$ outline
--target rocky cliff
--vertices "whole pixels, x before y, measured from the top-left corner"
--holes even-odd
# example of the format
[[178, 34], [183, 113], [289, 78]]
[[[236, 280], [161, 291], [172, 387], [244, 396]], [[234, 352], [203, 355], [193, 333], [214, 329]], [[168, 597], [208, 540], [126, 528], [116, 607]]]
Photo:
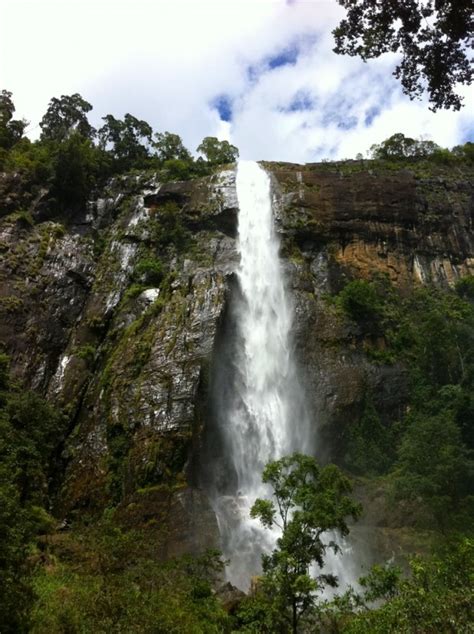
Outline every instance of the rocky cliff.
[[[216, 342], [225, 329], [236, 261], [237, 206], [234, 169], [228, 169], [201, 180], [160, 184], [151, 173], [114, 178], [84, 212], [71, 219], [49, 217], [42, 199], [16, 195], [14, 178], [0, 183], [4, 202], [0, 227], [0, 339], [11, 360], [16, 381], [43, 394], [66, 413], [65, 432], [60, 439], [50, 487], [56, 516], [73, 520], [76, 515], [95, 514], [110, 505], [120, 505], [123, 521], [136, 526], [154, 520], [161, 531], [165, 528], [164, 555], [199, 550], [218, 541], [215, 517], [198, 483], [202, 438], [209, 440], [209, 386]], [[398, 419], [406, 404], [407, 378], [402, 364], [374, 362], [364, 351], [365, 334], [353, 323], [336, 312], [328, 299], [351, 279], [385, 274], [402, 293], [417, 285], [432, 283], [446, 287], [474, 270], [472, 170], [467, 168], [389, 169], [363, 162], [301, 165], [265, 163], [272, 176], [277, 228], [281, 235], [282, 253], [295, 307], [294, 342], [317, 435], [320, 456], [340, 460], [343, 430], [359, 416], [368, 389], [384, 425]]]

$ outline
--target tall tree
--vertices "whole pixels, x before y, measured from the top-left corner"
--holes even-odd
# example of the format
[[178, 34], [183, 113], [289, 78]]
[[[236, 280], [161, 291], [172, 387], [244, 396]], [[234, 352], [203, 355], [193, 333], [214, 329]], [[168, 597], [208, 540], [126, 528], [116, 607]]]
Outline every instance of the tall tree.
[[55, 98], [51, 99], [47, 111], [40, 122], [40, 126], [42, 130], [41, 136], [41, 140], [62, 142], [68, 138], [74, 133], [78, 133], [85, 138], [93, 139], [96, 131], [89, 123], [86, 114], [92, 110], [92, 105], [82, 98], [80, 94], [76, 93], [72, 95], [62, 95], [59, 99]]
[[155, 141], [153, 145], [157, 153], [158, 158], [162, 161], [174, 160], [191, 161], [192, 159], [191, 155], [184, 145], [180, 136], [166, 131], [163, 133], [155, 133]]
[[340, 550], [333, 538], [327, 541], [328, 531], [334, 531], [343, 537], [349, 533], [347, 518], [357, 519], [361, 511], [360, 506], [349, 497], [351, 490], [350, 482], [334, 464], [320, 467], [314, 458], [296, 453], [266, 465], [262, 477], [263, 482], [269, 484], [273, 493], [273, 500], [257, 499], [251, 510], [251, 516], [259, 519], [266, 528], [279, 527], [282, 532], [272, 555], [263, 555], [262, 560], [264, 574], [261, 581], [263, 592], [271, 602], [274, 613], [290, 626], [292, 632], [297, 632], [302, 617], [315, 603], [318, 590], [326, 585], [337, 586], [337, 577], [322, 573], [314, 577], [310, 573], [311, 565], [316, 564], [321, 570], [327, 549]]
[[380, 159], [393, 159], [397, 160], [407, 158], [423, 158], [440, 152], [441, 148], [437, 144], [432, 141], [426, 140], [417, 140], [407, 137], [401, 133], [396, 133], [384, 141], [380, 144], [371, 145], [370, 151], [373, 158]]
[[336, 45], [334, 49], [335, 53], [361, 57], [365, 61], [388, 52], [401, 53], [402, 59], [395, 69], [394, 74], [401, 82], [404, 91], [411, 99], [418, 98], [426, 91], [434, 111], [441, 108], [459, 110], [463, 100], [455, 91], [457, 82], [468, 85], [472, 83], [472, 67], [469, 52], [474, 22], [471, 0], [338, 0], [339, 4], [347, 10], [347, 15], [333, 32]]
[[215, 137], [205, 137], [197, 149], [197, 152], [202, 153], [207, 161], [212, 165], [217, 165], [235, 162], [239, 155], [238, 148], [227, 141], [220, 141]]
[[116, 161], [120, 169], [129, 169], [133, 167], [141, 167], [143, 163], [149, 156], [149, 146], [152, 142], [152, 128], [147, 122], [138, 119], [130, 114], [126, 113], [123, 120], [117, 119], [112, 115], [107, 115], [102, 119], [106, 122], [99, 131], [99, 137], [101, 146], [105, 148], [109, 145]]
[[15, 108], [12, 98], [12, 93], [3, 89], [0, 94], [0, 148], [8, 150], [22, 138], [24, 130], [27, 124], [26, 120], [14, 120], [13, 115]]

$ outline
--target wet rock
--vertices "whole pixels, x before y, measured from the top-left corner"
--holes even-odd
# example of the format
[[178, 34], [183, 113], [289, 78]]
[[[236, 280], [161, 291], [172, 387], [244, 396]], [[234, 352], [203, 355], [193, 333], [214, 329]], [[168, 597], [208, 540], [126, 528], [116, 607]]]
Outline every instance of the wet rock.
[[242, 601], [247, 596], [244, 592], [231, 584], [229, 581], [218, 588], [216, 594], [226, 612], [232, 615], [236, 613]]

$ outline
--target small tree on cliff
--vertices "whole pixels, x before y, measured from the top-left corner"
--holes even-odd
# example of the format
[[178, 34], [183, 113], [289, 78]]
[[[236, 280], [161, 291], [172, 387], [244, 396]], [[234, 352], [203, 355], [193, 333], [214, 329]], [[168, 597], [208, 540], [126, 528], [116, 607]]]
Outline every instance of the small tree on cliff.
[[218, 165], [232, 163], [238, 159], [239, 153], [238, 148], [227, 141], [220, 141], [215, 137], [205, 137], [197, 148], [197, 152], [202, 154], [210, 165]]
[[314, 458], [296, 453], [265, 465], [262, 480], [271, 486], [274, 500], [257, 499], [251, 510], [251, 517], [260, 519], [265, 528], [279, 527], [282, 533], [273, 552], [262, 557], [263, 571], [260, 587], [264, 600], [269, 603], [269, 610], [276, 622], [270, 625], [268, 631], [288, 631], [297, 632], [301, 619], [315, 603], [317, 593], [326, 585], [337, 586], [337, 576], [322, 573], [311, 577], [310, 568], [315, 564], [322, 569], [327, 548], [337, 552], [340, 548], [332, 539], [324, 540], [329, 530], [343, 536], [348, 534], [347, 518], [357, 519], [362, 508], [350, 498], [351, 486], [350, 482], [335, 465], [320, 467]]

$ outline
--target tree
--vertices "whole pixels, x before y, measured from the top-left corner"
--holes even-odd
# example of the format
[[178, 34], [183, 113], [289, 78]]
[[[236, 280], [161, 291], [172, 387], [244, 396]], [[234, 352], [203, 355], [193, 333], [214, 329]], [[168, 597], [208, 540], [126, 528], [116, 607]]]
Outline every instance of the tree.
[[12, 100], [12, 93], [3, 89], [0, 94], [0, 148], [7, 150], [11, 148], [22, 138], [24, 130], [27, 124], [26, 120], [13, 120], [13, 114], [15, 111], [15, 107]]
[[338, 0], [339, 4], [347, 10], [347, 15], [333, 32], [336, 45], [334, 49], [335, 53], [361, 57], [365, 61], [388, 52], [401, 53], [402, 59], [395, 69], [394, 76], [400, 80], [404, 91], [411, 99], [418, 98], [427, 90], [433, 111], [443, 108], [459, 110], [462, 104], [462, 97], [455, 93], [456, 83], [470, 85], [472, 81], [472, 71], [468, 51], [474, 21], [470, 0], [376, 0]]
[[337, 618], [335, 631], [347, 634], [382, 634], [404, 632], [443, 633], [472, 631], [474, 596], [472, 579], [474, 574], [474, 541], [466, 536], [443, 542], [442, 550], [429, 557], [416, 557], [410, 560], [410, 576], [402, 578], [399, 570], [389, 567], [375, 566], [367, 576], [360, 579], [359, 583], [365, 591], [363, 596], [349, 596], [342, 606], [346, 609], [342, 612], [335, 604]]
[[321, 466], [311, 457], [296, 453], [266, 465], [262, 477], [263, 482], [269, 484], [273, 492], [273, 500], [257, 499], [251, 510], [251, 516], [259, 519], [266, 528], [281, 528], [281, 535], [273, 552], [262, 557], [263, 571], [261, 586], [263, 591], [282, 621], [281, 626], [290, 626], [292, 632], [297, 632], [302, 616], [314, 605], [317, 592], [325, 585], [337, 586], [337, 578], [333, 575], [322, 573], [315, 577], [310, 576], [310, 567], [315, 563], [321, 570], [327, 549], [339, 550], [337, 543], [326, 534], [332, 530], [344, 537], [350, 532], [345, 518], [351, 517], [355, 520], [360, 515], [361, 507], [350, 498], [351, 486], [349, 481], [335, 465]]
[[423, 139], [417, 140], [406, 136], [401, 133], [396, 133], [381, 143], [372, 145], [370, 149], [372, 158], [378, 159], [401, 160], [408, 158], [420, 159], [429, 157], [442, 151], [440, 147], [432, 141]]
[[92, 139], [95, 135], [96, 131], [89, 123], [87, 117], [87, 113], [92, 110], [92, 105], [82, 98], [80, 94], [76, 93], [72, 95], [62, 95], [59, 99], [55, 98], [51, 99], [46, 113], [41, 120], [40, 125], [42, 131], [40, 139], [44, 141], [52, 141], [61, 142], [67, 139], [75, 132], [86, 138]]
[[232, 163], [236, 161], [239, 155], [238, 148], [226, 141], [220, 141], [215, 137], [205, 137], [197, 149], [197, 152], [202, 153], [208, 162], [213, 165]]
[[158, 158], [162, 161], [174, 160], [189, 161], [193, 161], [190, 152], [185, 147], [180, 136], [176, 134], [168, 132], [154, 134], [156, 141], [152, 144], [156, 151]]
[[147, 122], [138, 119], [130, 114], [126, 113], [123, 120], [117, 119], [109, 114], [102, 118], [106, 122], [99, 131], [100, 145], [104, 150], [108, 144], [112, 146], [111, 150], [119, 169], [130, 169], [133, 167], [142, 167], [144, 163], [149, 157], [148, 145], [152, 143], [152, 128]]
[[93, 144], [91, 140], [82, 136], [78, 133], [74, 133], [66, 140], [56, 146], [51, 154], [53, 170], [51, 193], [63, 211], [73, 211], [84, 207], [94, 187], [110, 173], [110, 157], [100, 148]]
[[[474, 483], [474, 454], [462, 443], [461, 432], [455, 421], [449, 406], [436, 415], [430, 417], [414, 416], [403, 438], [399, 451], [399, 458], [394, 482], [397, 495], [401, 498], [425, 503], [441, 529], [454, 525], [459, 518], [464, 523], [463, 511], [472, 512], [473, 500], [470, 496]], [[453, 399], [454, 386], [445, 386], [442, 391], [445, 402]]]

